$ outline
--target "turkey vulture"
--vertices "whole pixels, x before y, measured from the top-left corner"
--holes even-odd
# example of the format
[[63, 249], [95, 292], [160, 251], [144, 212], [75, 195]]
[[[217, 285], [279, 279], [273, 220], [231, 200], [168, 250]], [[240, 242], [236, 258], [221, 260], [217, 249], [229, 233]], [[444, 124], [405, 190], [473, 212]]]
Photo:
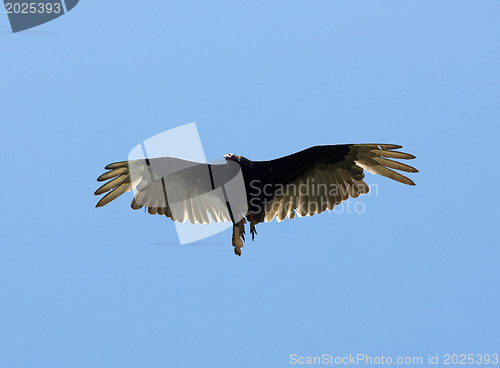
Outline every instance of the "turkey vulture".
[[[126, 192], [136, 190], [131, 205], [133, 209], [145, 208], [150, 214], [159, 214], [180, 222], [188, 221], [201, 224], [224, 221], [233, 223], [232, 243], [235, 255], [240, 255], [245, 237], [245, 223], [249, 221], [252, 240], [257, 233], [255, 225], [275, 219], [279, 222], [287, 218], [309, 216], [329, 210], [350, 197], [355, 198], [368, 192], [369, 188], [364, 181], [364, 170], [386, 177], [407, 185], [416, 185], [413, 181], [392, 169], [408, 172], [418, 172], [416, 168], [390, 159], [414, 159], [413, 155], [398, 151], [402, 146], [390, 144], [345, 144], [315, 146], [284, 157], [268, 161], [252, 161], [242, 156], [231, 154], [224, 155], [225, 163], [219, 165], [200, 163], [169, 157], [124, 161], [110, 164], [105, 167], [108, 171], [96, 179], [107, 182], [95, 191], [95, 196], [107, 193], [95, 206], [104, 206]], [[242, 176], [241, 189], [220, 191], [216, 195], [216, 190], [236, 177], [240, 172]]]

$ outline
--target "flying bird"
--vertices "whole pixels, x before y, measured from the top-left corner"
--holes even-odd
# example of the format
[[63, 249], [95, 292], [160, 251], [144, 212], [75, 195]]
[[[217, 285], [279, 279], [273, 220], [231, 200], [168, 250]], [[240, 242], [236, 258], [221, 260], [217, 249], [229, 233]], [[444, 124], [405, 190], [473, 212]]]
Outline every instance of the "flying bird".
[[267, 161], [253, 161], [235, 154], [222, 155], [226, 161], [222, 164], [208, 164], [168, 157], [123, 161], [110, 164], [105, 167], [107, 171], [96, 180], [107, 182], [95, 191], [95, 195], [107, 194], [99, 200], [95, 207], [103, 207], [127, 191], [135, 191], [131, 206], [135, 210], [143, 208], [149, 213], [166, 216], [174, 221], [202, 224], [213, 222], [233, 222], [232, 244], [235, 255], [240, 255], [245, 237], [245, 224], [249, 221], [252, 241], [257, 233], [256, 225], [263, 222], [269, 222], [276, 218], [278, 222], [288, 218], [310, 216], [330, 210], [350, 197], [355, 198], [368, 192], [369, 188], [364, 179], [364, 170], [409, 185], [416, 185], [413, 181], [395, 170], [412, 173], [418, 172], [416, 168], [391, 159], [415, 159], [413, 155], [397, 151], [403, 146], [390, 144], [344, 144], [314, 146], [287, 156]]

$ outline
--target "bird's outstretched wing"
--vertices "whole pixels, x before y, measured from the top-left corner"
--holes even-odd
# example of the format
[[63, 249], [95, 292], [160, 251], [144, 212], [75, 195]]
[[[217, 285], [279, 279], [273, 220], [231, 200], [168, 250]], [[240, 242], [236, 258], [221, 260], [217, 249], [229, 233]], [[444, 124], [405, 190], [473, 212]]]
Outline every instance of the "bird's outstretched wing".
[[247, 185], [247, 191], [250, 191], [250, 197], [259, 197], [265, 205], [264, 212], [260, 212], [257, 222], [263, 221], [268, 222], [276, 218], [278, 222], [288, 218], [293, 219], [296, 215], [300, 217], [313, 215], [327, 210], [331, 210], [337, 205], [351, 197], [355, 198], [368, 192], [369, 188], [363, 179], [365, 170], [374, 174], [381, 175], [407, 185], [416, 185], [413, 181], [392, 169], [408, 172], [418, 172], [416, 168], [390, 159], [412, 159], [416, 156], [397, 151], [403, 146], [388, 144], [352, 144], [340, 145], [315, 146], [288, 156], [269, 161], [254, 161], [248, 171], [251, 177], [257, 183]]
[[[212, 222], [230, 222], [235, 214], [228, 209], [227, 194], [220, 188], [233, 178], [240, 169], [238, 164], [230, 163], [216, 165], [189, 161], [176, 158], [164, 157], [141, 160], [125, 161], [110, 164], [105, 167], [107, 172], [98, 177], [97, 181], [108, 181], [95, 191], [95, 195], [107, 194], [97, 203], [96, 207], [100, 207], [109, 203], [124, 193], [135, 190], [135, 194], [131, 204], [132, 208], [136, 210], [144, 207], [149, 213], [163, 215], [175, 221], [205, 224]], [[233, 211], [236, 212], [235, 205], [233, 200]]]

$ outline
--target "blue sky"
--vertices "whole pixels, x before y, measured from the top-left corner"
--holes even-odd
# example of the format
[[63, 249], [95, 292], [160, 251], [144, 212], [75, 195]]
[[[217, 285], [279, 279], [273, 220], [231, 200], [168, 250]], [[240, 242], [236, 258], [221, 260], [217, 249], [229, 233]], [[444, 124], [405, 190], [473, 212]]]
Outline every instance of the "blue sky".
[[[291, 353], [299, 356], [365, 354], [376, 356], [424, 356], [449, 353], [500, 353], [500, 286], [497, 180], [500, 66], [500, 4], [496, 1], [384, 1], [191, 1], [154, 3], [81, 1], [69, 14], [31, 30], [12, 35], [7, 16], [0, 17], [0, 77], [2, 193], [0, 267], [0, 367], [289, 367]], [[208, 159], [219, 159], [229, 151], [257, 160], [276, 158], [316, 144], [381, 142], [401, 144], [418, 158], [412, 162], [421, 172], [410, 177], [418, 184], [414, 188], [367, 174], [366, 182], [378, 185], [379, 194], [356, 199], [367, 206], [363, 214], [329, 214], [258, 226], [259, 235], [243, 249], [243, 257], [233, 256], [229, 230], [192, 246], [164, 245], [178, 241], [174, 225], [167, 219], [130, 210], [130, 194], [103, 208], [95, 209], [96, 178], [107, 163], [125, 159], [133, 146], [158, 133], [195, 120]]]

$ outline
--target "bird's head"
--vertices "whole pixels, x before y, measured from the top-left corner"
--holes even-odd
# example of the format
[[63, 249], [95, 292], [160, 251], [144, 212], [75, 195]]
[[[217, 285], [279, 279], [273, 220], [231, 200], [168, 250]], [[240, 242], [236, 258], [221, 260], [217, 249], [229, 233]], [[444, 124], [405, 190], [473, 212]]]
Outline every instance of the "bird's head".
[[223, 155], [223, 156], [226, 161], [234, 161], [239, 162], [241, 158], [241, 156], [236, 155], [232, 153], [230, 153]]
[[230, 153], [223, 155], [223, 156], [226, 161], [233, 161], [241, 164], [241, 163], [245, 162], [249, 162], [251, 161], [242, 156], [233, 154], [231, 153]]

